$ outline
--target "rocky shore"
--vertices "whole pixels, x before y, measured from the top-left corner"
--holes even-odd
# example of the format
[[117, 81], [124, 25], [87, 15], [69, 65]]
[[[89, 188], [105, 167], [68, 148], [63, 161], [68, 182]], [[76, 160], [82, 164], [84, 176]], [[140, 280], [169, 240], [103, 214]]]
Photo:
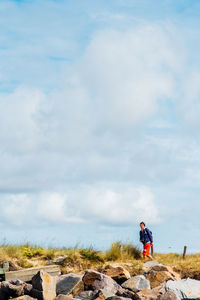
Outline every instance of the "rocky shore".
[[58, 276], [52, 276], [41, 269], [32, 279], [30, 283], [24, 282], [20, 280], [9, 280], [0, 282], [0, 300], [16, 299], [21, 300], [73, 300], [124, 300], [167, 300], [190, 299], [196, 299], [200, 298], [200, 281], [188, 278], [186, 279], [181, 279], [179, 274], [174, 271], [171, 267], [160, 264], [155, 261], [150, 261], [143, 264], [143, 274], [139, 274], [135, 276], [131, 276], [128, 270], [123, 265], [117, 264], [112, 264], [108, 265], [100, 272], [91, 269], [86, 270], [84, 274], [70, 273]]

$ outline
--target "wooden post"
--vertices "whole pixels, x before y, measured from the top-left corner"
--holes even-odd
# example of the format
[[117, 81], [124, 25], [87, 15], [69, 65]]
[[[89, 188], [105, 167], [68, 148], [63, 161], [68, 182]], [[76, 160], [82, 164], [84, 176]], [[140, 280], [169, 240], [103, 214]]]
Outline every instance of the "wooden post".
[[183, 259], [185, 259], [187, 248], [187, 246], [184, 246], [183, 255]]
[[151, 256], [155, 255], [154, 254], [154, 251], [153, 244], [151, 246]]

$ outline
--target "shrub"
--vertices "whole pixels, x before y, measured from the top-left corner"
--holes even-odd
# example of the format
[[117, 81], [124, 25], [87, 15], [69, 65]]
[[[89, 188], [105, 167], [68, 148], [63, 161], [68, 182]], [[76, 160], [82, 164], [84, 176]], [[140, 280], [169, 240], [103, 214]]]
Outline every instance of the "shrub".
[[81, 257], [93, 262], [104, 262], [104, 261], [103, 257], [100, 256], [98, 252], [92, 249], [81, 249], [80, 251]]

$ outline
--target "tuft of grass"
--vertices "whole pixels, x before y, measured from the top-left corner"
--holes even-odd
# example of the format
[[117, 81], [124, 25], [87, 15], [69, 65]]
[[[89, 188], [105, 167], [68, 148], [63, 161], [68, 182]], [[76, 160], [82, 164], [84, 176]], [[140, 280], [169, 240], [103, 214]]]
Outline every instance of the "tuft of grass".
[[104, 262], [104, 257], [103, 259], [102, 255], [99, 254], [101, 253], [92, 249], [81, 249], [80, 252], [81, 256], [83, 259], [87, 259], [92, 262]]
[[128, 260], [139, 259], [141, 258], [141, 252], [138, 247], [135, 246], [129, 243], [130, 244], [123, 244], [119, 241], [112, 244], [110, 249], [106, 252], [105, 256], [106, 260], [111, 261], [124, 260], [124, 261]]

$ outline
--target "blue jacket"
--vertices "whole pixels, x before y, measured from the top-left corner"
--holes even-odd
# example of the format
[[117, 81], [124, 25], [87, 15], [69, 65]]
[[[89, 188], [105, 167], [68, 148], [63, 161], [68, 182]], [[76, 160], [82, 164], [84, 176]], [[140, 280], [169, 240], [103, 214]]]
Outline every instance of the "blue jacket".
[[144, 231], [141, 230], [140, 233], [140, 241], [142, 241], [143, 245], [145, 245], [150, 242], [151, 243], [153, 243], [153, 238], [152, 234], [149, 229], [145, 227]]

